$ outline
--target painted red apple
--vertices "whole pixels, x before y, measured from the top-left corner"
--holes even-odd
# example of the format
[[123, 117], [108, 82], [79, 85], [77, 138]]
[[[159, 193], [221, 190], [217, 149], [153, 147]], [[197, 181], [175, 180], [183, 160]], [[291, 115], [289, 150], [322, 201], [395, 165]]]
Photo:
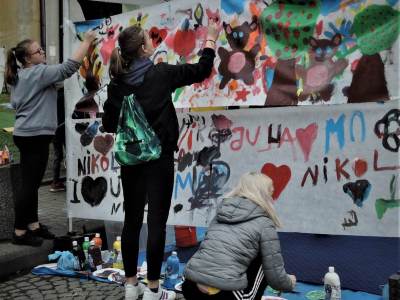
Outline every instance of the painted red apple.
[[186, 57], [187, 56], [193, 51], [195, 47], [196, 35], [195, 31], [191, 29], [189, 29], [189, 21], [187, 20], [186, 19], [182, 26], [182, 28], [178, 29], [176, 33], [175, 32], [173, 47], [174, 50], [178, 55]]

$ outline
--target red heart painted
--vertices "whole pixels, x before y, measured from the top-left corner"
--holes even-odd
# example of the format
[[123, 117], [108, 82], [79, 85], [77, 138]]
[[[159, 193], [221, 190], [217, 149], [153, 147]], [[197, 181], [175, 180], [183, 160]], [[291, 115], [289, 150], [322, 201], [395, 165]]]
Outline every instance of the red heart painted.
[[100, 153], [104, 155], [106, 155], [112, 147], [114, 143], [114, 139], [112, 135], [110, 134], [108, 134], [104, 136], [105, 137], [99, 135], [94, 138], [94, 142], [93, 144], [95, 149]]
[[261, 172], [269, 177], [270, 177], [273, 182], [274, 188], [274, 192], [272, 196], [273, 200], [277, 200], [281, 193], [285, 188], [289, 181], [291, 177], [291, 170], [287, 165], [275, 166], [276, 165], [269, 163], [267, 163], [262, 167]]
[[163, 29], [159, 29], [156, 27], [152, 27], [149, 32], [149, 34], [152, 40], [153, 45], [155, 48], [158, 47], [165, 38], [167, 35], [167, 31], [164, 27]]
[[305, 162], [309, 161], [309, 157], [312, 147], [312, 146], [317, 137], [318, 129], [318, 125], [315, 123], [313, 123], [308, 125], [305, 129], [299, 127], [296, 131], [296, 137], [304, 156]]

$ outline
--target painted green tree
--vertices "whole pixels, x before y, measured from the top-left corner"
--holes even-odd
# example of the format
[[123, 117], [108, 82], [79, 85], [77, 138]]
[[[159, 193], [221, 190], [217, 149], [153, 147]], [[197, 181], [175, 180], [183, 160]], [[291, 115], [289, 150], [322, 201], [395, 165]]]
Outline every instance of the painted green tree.
[[356, 102], [364, 102], [390, 99], [386, 83], [385, 74], [385, 67], [379, 52], [385, 50], [389, 50], [396, 41], [399, 34], [399, 12], [391, 7], [386, 5], [370, 5], [355, 16], [351, 32], [357, 37], [357, 47], [362, 54], [362, 56], [354, 72], [351, 84], [345, 91], [349, 103]]
[[260, 18], [262, 28], [267, 40], [268, 46], [278, 60], [276, 66], [273, 81], [267, 97], [266, 105], [270, 106], [285, 105], [297, 105], [295, 65], [295, 59], [308, 50], [310, 39], [313, 35], [320, 9], [320, 1], [312, 0], [305, 1], [295, 0], [275, 1], [264, 9]]

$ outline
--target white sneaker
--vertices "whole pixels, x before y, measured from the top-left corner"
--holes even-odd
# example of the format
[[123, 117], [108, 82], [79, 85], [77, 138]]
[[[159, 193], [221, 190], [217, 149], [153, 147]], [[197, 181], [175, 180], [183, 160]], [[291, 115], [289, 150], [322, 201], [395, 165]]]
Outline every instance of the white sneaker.
[[142, 300], [173, 300], [176, 298], [176, 294], [175, 292], [166, 290], [161, 288], [161, 286], [159, 286], [158, 293], [156, 293], [152, 292], [147, 286], [145, 289]]
[[125, 287], [125, 300], [137, 300], [139, 297], [140, 296], [144, 294], [145, 286], [145, 285], [140, 282], [139, 282], [137, 286], [135, 286], [131, 284], [126, 284]]

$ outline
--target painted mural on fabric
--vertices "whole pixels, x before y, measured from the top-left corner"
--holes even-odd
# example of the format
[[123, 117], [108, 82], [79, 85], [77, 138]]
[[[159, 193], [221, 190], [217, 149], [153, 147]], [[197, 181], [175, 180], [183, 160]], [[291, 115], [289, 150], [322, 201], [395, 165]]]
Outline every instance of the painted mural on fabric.
[[[67, 143], [69, 148], [68, 157], [67, 192], [70, 216], [120, 221], [123, 217], [123, 196], [118, 164], [113, 153], [114, 136], [103, 131], [100, 119], [107, 93], [109, 59], [112, 51], [118, 44], [118, 34], [127, 26], [137, 24], [148, 30], [157, 50], [152, 58], [155, 63], [165, 62], [176, 64], [197, 62], [207, 35], [206, 27], [211, 18], [221, 25], [222, 33], [218, 39], [214, 67], [210, 77], [201, 83], [176, 90], [172, 98], [176, 108], [187, 108], [221, 106], [290, 106], [283, 108], [247, 109], [200, 113], [190, 112], [178, 113], [180, 127], [179, 150], [175, 156], [175, 182], [169, 224], [209, 225], [218, 202], [244, 172], [258, 170], [273, 178], [275, 189], [273, 197], [279, 214], [285, 221], [284, 231], [360, 235], [393, 236], [397, 233], [400, 202], [398, 193], [400, 132], [398, 73], [399, 1], [371, 0], [350, 1], [346, 0], [306, 1], [209, 0], [193, 1], [177, 0], [105, 19], [76, 23], [71, 43], [77, 43], [83, 32], [94, 28], [98, 34], [98, 44], [90, 49], [78, 74], [66, 81]], [[305, 222], [304, 218], [311, 215], [316, 224]], [[354, 104], [331, 106], [326, 104], [345, 104]]]
[[90, 28], [95, 28], [99, 36], [99, 44], [91, 49], [80, 71], [79, 82], [83, 96], [76, 110], [101, 109], [89, 101], [95, 92], [106, 85], [109, 80], [107, 72], [111, 52], [118, 44], [118, 34], [127, 26], [137, 24], [148, 30], [157, 50], [153, 58], [154, 63], [165, 62], [176, 64], [197, 62], [206, 38], [206, 26], [211, 18], [220, 24], [222, 32], [217, 42], [215, 67], [210, 77], [203, 82], [190, 87], [184, 87], [176, 90], [173, 99], [176, 107], [195, 107], [245, 105], [279, 106], [284, 105], [331, 104], [377, 101], [385, 101], [398, 98], [398, 50], [399, 18], [398, 1], [378, 0], [312, 0], [308, 1], [296, 0], [289, 1], [225, 0], [182, 1], [178, 0], [101, 20], [77, 23], [75, 39]]

